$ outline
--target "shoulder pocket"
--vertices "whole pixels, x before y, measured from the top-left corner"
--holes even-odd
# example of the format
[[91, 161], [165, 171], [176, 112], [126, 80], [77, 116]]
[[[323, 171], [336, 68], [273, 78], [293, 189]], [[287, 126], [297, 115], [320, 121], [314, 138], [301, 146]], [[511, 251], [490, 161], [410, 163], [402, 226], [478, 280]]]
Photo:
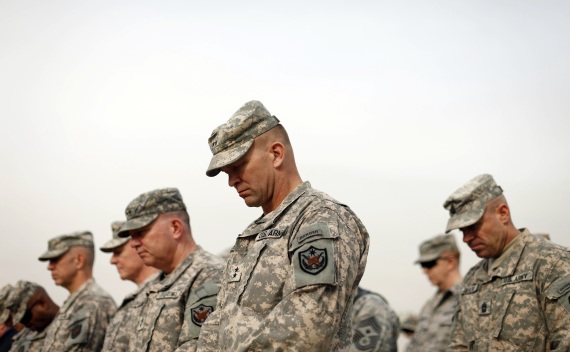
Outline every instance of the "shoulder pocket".
[[79, 309], [71, 318], [69, 322], [66, 327], [68, 331], [68, 338], [65, 343], [66, 347], [69, 347], [77, 344], [81, 344], [87, 342], [89, 335], [89, 313], [83, 309]]
[[567, 276], [559, 279], [552, 283], [545, 293], [547, 298], [558, 302], [570, 313], [570, 275]]

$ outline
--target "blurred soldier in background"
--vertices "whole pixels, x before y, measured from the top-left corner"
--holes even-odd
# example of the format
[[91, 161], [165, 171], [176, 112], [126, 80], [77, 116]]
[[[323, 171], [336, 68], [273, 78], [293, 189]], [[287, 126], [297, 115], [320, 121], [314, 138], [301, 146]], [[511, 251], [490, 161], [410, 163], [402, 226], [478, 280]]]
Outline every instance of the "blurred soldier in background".
[[432, 298], [427, 301], [420, 312], [416, 329], [406, 350], [408, 352], [436, 352], [445, 351], [450, 341], [452, 317], [457, 307], [460, 288], [461, 277], [459, 269], [460, 254], [453, 234], [447, 234], [434, 237], [422, 243], [419, 248], [420, 257], [417, 261], [432, 284], [437, 287], [437, 291]]
[[112, 253], [110, 263], [115, 266], [122, 280], [130, 280], [138, 286], [136, 291], [126, 296], [111, 321], [107, 329], [104, 342], [103, 351], [110, 352], [122, 352], [130, 350], [129, 346], [130, 342], [135, 340], [136, 336], [136, 323], [140, 316], [140, 312], [153, 279], [157, 278], [158, 269], [148, 266], [146, 266], [133, 247], [129, 245], [130, 237], [119, 237], [118, 233], [124, 222], [120, 221], [112, 222], [111, 228], [112, 230], [112, 239], [105, 243], [99, 250]]
[[377, 293], [362, 289], [359, 286], [353, 302], [352, 319], [352, 336], [353, 344], [350, 351], [390, 352], [397, 352], [397, 342], [400, 326], [398, 317], [385, 298]]

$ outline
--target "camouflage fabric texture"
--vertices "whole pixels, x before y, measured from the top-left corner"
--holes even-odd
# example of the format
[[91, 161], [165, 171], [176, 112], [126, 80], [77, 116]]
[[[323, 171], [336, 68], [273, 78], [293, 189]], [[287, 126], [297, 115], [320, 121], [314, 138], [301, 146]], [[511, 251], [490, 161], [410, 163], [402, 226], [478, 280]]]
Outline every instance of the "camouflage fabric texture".
[[423, 352], [427, 351], [440, 352], [446, 351], [451, 339], [451, 333], [452, 319], [458, 306], [461, 287], [460, 281], [449, 290], [442, 292], [438, 292], [424, 304], [420, 312], [413, 337], [407, 347], [406, 352]]
[[46, 334], [45, 330], [41, 332], [35, 332], [25, 327], [24, 329], [14, 336], [12, 346], [10, 350], [12, 352], [41, 352], [42, 349], [45, 343]]
[[81, 231], [69, 234], [56, 237], [48, 241], [48, 250], [44, 253], [38, 258], [41, 261], [47, 261], [59, 257], [68, 251], [72, 247], [80, 246], [92, 248], [94, 247], [93, 236], [91, 232], [87, 231]]
[[0, 323], [4, 323], [10, 316], [10, 312], [7, 307], [8, 299], [13, 288], [13, 286], [9, 284], [7, 284], [0, 289]]
[[128, 231], [143, 228], [151, 223], [161, 214], [169, 212], [187, 210], [181, 195], [177, 188], [165, 188], [158, 189], [141, 194], [131, 201], [126, 208], [125, 213], [127, 221], [123, 224], [118, 232], [118, 237], [129, 237]]
[[448, 351], [530, 351], [538, 352], [547, 351], [570, 351], [570, 254], [569, 249], [530, 234], [528, 230], [523, 229], [514, 242], [495, 262], [499, 261], [499, 265], [494, 265], [492, 260], [484, 259], [470, 269], [464, 279], [460, 300], [460, 306], [455, 316], [452, 333], [452, 340]]
[[450, 217], [446, 229], [446, 233], [454, 229], [459, 229], [476, 223], [482, 216], [489, 201], [499, 196], [503, 193], [501, 187], [496, 184], [492, 176], [488, 174], [483, 174], [474, 178], [461, 187], [448, 197], [444, 203], [444, 208], [449, 211]]
[[351, 210], [323, 193], [313, 189], [308, 182], [304, 182], [288, 195], [277, 209], [251, 223], [237, 239], [228, 259], [222, 279], [222, 287], [218, 296], [218, 307], [203, 326], [198, 351], [348, 351], [352, 343], [351, 322], [352, 301], [359, 282], [364, 272], [369, 244], [369, 236], [363, 224]]
[[6, 306], [10, 311], [12, 315], [12, 321], [14, 325], [20, 322], [24, 316], [27, 309], [28, 302], [32, 296], [39, 287], [38, 285], [32, 282], [20, 280], [14, 286], [6, 303]]
[[220, 173], [220, 168], [230, 164], [242, 157], [250, 148], [255, 138], [268, 131], [279, 124], [279, 120], [274, 116], [271, 115], [261, 102], [257, 101], [251, 101], [244, 104], [241, 108], [237, 110], [227, 122], [217, 127], [212, 133], [208, 140], [209, 145], [213, 156], [207, 170], [206, 175], [212, 177]]
[[111, 252], [117, 248], [128, 242], [130, 238], [129, 236], [123, 237], [119, 237], [119, 232], [121, 228], [125, 222], [123, 221], [115, 221], [111, 224], [112, 234], [112, 238], [101, 247], [100, 246], [100, 250], [104, 252]]
[[146, 300], [148, 292], [151, 286], [156, 280], [158, 275], [151, 275], [136, 291], [126, 296], [107, 327], [102, 351], [107, 352], [125, 352], [130, 350], [130, 346], [137, 338], [135, 334], [136, 329], [136, 325], [141, 314], [142, 308]]
[[116, 306], [112, 298], [100, 287], [91, 279], [86, 282], [75, 292], [65, 300], [57, 315], [47, 329], [47, 334], [42, 352], [85, 352], [100, 351], [103, 345], [106, 329], [111, 318], [116, 310]]
[[398, 316], [390, 306], [386, 299], [380, 295], [363, 289], [359, 287], [353, 304], [352, 315], [352, 344], [351, 351], [390, 352], [397, 352], [397, 342], [399, 334], [400, 324]]
[[459, 252], [458, 248], [456, 244], [455, 238], [453, 234], [443, 234], [434, 237], [421, 243], [419, 248], [419, 252], [420, 256], [414, 263], [428, 262], [438, 259], [443, 253], [455, 252]]
[[200, 330], [205, 320], [216, 307], [216, 297], [219, 290], [220, 278], [223, 266], [223, 260], [198, 247], [170, 274], [152, 282], [148, 292], [148, 297], [143, 303], [135, 329], [136, 341], [131, 344], [131, 351], [136, 352], [150, 351], [154, 352], [177, 351], [195, 351]]

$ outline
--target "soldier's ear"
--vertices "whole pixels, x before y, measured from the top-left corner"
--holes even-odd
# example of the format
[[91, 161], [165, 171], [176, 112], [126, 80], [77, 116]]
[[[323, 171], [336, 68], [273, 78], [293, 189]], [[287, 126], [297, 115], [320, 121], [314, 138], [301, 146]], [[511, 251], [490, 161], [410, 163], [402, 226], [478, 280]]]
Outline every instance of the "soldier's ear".
[[280, 142], [274, 142], [271, 146], [271, 152], [273, 160], [273, 165], [276, 169], [277, 168], [281, 166], [283, 162], [285, 154], [285, 149], [284, 145]]
[[496, 209], [496, 213], [501, 223], [506, 224], [510, 221], [510, 210], [507, 204], [503, 203], [502, 203], [498, 205]]

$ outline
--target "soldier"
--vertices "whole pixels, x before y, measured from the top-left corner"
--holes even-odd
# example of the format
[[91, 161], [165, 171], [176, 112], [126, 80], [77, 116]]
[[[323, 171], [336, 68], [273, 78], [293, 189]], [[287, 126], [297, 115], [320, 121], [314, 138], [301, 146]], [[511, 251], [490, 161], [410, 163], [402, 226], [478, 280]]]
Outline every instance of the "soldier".
[[399, 318], [386, 299], [378, 293], [372, 292], [358, 287], [356, 296], [354, 297], [352, 315], [352, 338], [353, 344], [351, 350], [356, 351], [387, 352], [397, 352], [397, 341], [400, 327]]
[[435, 352], [445, 351], [450, 342], [451, 326], [453, 315], [457, 307], [461, 281], [461, 275], [459, 270], [460, 260], [460, 254], [453, 234], [435, 236], [422, 243], [419, 248], [419, 259], [415, 262], [420, 264], [423, 271], [433, 285], [437, 287], [435, 294], [425, 303], [420, 312], [415, 332], [407, 347], [406, 352], [422, 352], [426, 351]]
[[222, 171], [228, 175], [229, 187], [234, 187], [247, 206], [262, 208], [263, 214], [249, 225], [238, 238], [229, 256], [223, 276], [217, 309], [206, 323], [207, 328], [201, 333], [200, 349], [220, 351], [272, 350], [291, 351], [327, 351], [348, 350], [351, 344], [351, 321], [352, 301], [365, 267], [369, 242], [368, 231], [349, 207], [314, 189], [300, 178], [287, 134], [277, 118], [271, 115], [259, 101], [251, 101], [242, 106], [227, 122], [214, 130], [208, 141], [213, 155], [206, 174], [212, 178]]
[[94, 249], [93, 237], [90, 232], [84, 231], [61, 236], [51, 239], [48, 244], [48, 250], [37, 259], [41, 261], [49, 261], [48, 268], [56, 285], [62, 286], [69, 291], [70, 295], [64, 302], [58, 313], [47, 330], [43, 352], [60, 352], [71, 351], [76, 352], [83, 351], [87, 352], [100, 351], [102, 347], [106, 329], [109, 321], [115, 312], [116, 306], [111, 296], [100, 287], [93, 279]]
[[18, 333], [12, 325], [11, 319], [11, 315], [10, 311], [6, 307], [7, 301], [12, 290], [14, 286], [7, 284], [0, 289], [0, 352], [8, 352], [12, 345], [12, 338]]
[[136, 327], [135, 323], [140, 315], [140, 309], [143, 305], [152, 280], [156, 278], [158, 270], [154, 267], [146, 266], [138, 255], [135, 249], [129, 245], [130, 237], [118, 238], [118, 233], [124, 222], [120, 221], [112, 222], [112, 238], [100, 248], [101, 252], [112, 252], [110, 263], [116, 266], [121, 279], [134, 282], [138, 287], [136, 291], [126, 296], [108, 326], [102, 351], [109, 352], [118, 352], [129, 351], [129, 346], [130, 342], [135, 340], [135, 336]]
[[26, 281], [18, 281], [12, 290], [7, 306], [13, 318], [13, 324], [19, 323], [25, 326], [14, 338], [11, 351], [22, 352], [40, 352], [44, 345], [47, 328], [56, 316], [59, 310], [59, 306], [55, 304], [44, 288], [34, 283]]
[[446, 230], [460, 229], [463, 233], [463, 240], [482, 260], [468, 271], [464, 279], [459, 308], [455, 316], [452, 331], [452, 340], [448, 351], [570, 351], [570, 254], [568, 249], [533, 235], [526, 229], [517, 229], [513, 224], [508, 204], [501, 188], [495, 182], [491, 175], [485, 174], [476, 177], [449, 196], [443, 205], [450, 215]]
[[130, 202], [126, 209], [127, 220], [120, 230], [119, 237], [131, 236], [130, 245], [135, 249], [144, 263], [162, 271], [149, 289], [146, 300], [141, 308], [140, 317], [136, 323], [136, 342], [131, 344], [131, 351], [151, 351], [156, 352], [175, 351], [195, 351], [202, 324], [216, 306], [216, 296], [219, 289], [219, 281], [223, 263], [221, 259], [209, 253], [196, 244], [192, 235], [189, 217], [181, 195], [177, 188], [166, 188], [143, 193]]

